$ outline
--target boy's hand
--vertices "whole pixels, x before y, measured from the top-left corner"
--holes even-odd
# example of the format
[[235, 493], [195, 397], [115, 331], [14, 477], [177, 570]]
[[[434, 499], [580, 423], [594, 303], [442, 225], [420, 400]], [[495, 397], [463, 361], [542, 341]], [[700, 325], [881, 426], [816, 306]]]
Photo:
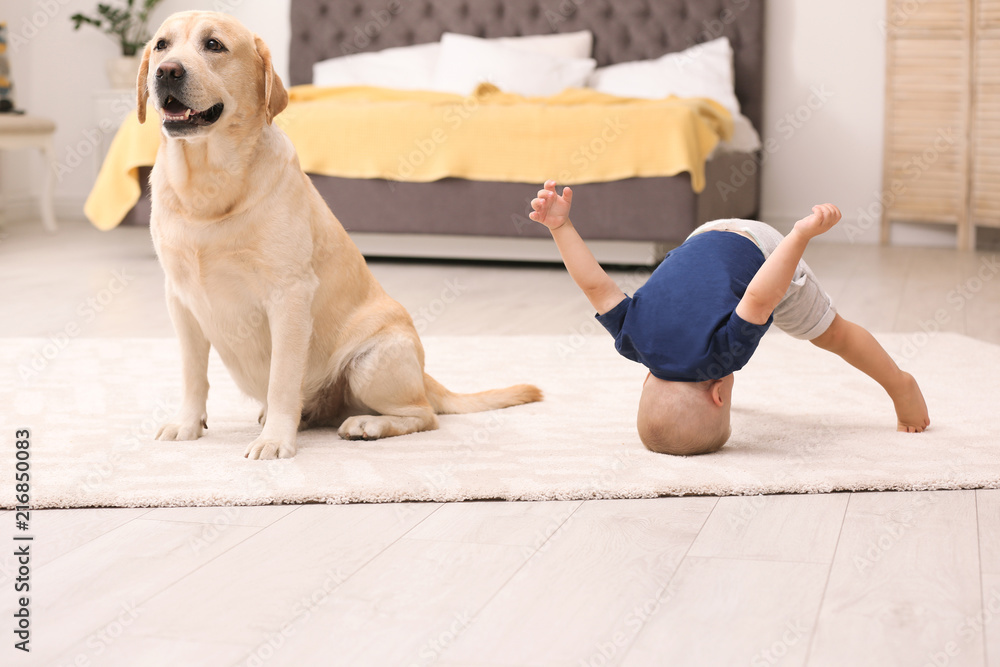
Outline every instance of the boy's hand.
[[567, 222], [572, 200], [572, 191], [570, 187], [565, 187], [561, 196], [556, 193], [556, 184], [554, 180], [545, 181], [543, 189], [538, 192], [537, 198], [533, 199], [531, 203], [533, 211], [529, 214], [529, 218], [545, 226], [552, 231], [560, 227]]
[[841, 213], [835, 205], [827, 203], [828, 204], [818, 205], [812, 208], [812, 214], [800, 220], [795, 223], [794, 229], [804, 234], [809, 239], [824, 233], [833, 227], [841, 218]]

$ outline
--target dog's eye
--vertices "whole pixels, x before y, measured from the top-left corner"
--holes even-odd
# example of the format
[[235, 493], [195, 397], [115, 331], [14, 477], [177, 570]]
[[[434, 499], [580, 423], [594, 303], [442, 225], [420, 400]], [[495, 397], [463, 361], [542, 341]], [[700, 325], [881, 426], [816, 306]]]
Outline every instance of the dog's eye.
[[167, 45], [167, 44], [166, 40], [162, 39], [161, 39], [156, 42], [155, 46], [155, 50], [160, 51], [166, 49]]
[[205, 48], [210, 51], [219, 52], [224, 51], [225, 49], [224, 45], [216, 39], [208, 39], [205, 44]]

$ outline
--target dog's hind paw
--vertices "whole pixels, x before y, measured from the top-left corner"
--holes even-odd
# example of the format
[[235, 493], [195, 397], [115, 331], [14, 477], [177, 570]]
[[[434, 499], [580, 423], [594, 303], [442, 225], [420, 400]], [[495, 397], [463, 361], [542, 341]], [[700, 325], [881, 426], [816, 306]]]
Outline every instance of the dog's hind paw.
[[383, 437], [383, 418], [375, 416], [354, 416], [345, 420], [338, 429], [338, 434], [342, 439], [353, 440], [373, 440]]
[[297, 448], [293, 440], [290, 442], [278, 439], [266, 438], [262, 436], [251, 442], [245, 453], [245, 458], [256, 460], [260, 460], [282, 458], [291, 458], [295, 456]]

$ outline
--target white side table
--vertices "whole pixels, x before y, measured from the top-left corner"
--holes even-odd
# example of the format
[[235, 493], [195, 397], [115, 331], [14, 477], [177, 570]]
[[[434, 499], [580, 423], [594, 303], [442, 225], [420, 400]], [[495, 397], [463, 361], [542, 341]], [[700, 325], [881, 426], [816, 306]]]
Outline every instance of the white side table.
[[53, 232], [57, 229], [53, 206], [53, 180], [55, 171], [53, 138], [56, 127], [52, 121], [35, 116], [6, 113], [0, 113], [0, 150], [5, 149], [37, 148], [42, 152], [45, 172], [42, 179], [42, 193], [40, 205], [43, 225], [47, 231]]

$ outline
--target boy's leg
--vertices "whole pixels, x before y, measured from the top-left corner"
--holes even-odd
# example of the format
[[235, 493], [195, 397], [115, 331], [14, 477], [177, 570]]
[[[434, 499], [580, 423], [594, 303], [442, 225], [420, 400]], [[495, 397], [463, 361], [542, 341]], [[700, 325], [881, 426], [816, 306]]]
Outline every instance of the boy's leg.
[[883, 387], [893, 401], [897, 415], [899, 431], [921, 432], [930, 424], [926, 404], [916, 381], [910, 374], [901, 370], [877, 341], [866, 329], [843, 318], [838, 314], [825, 332], [810, 341], [817, 346], [839, 355], [850, 364], [871, 377]]
[[[920, 389], [912, 375], [901, 370], [871, 334], [862, 327], [843, 318], [837, 313], [831, 298], [822, 288], [813, 272], [804, 261], [801, 261], [787, 293], [774, 312], [774, 325], [796, 338], [810, 341], [819, 347], [837, 354], [850, 364], [870, 376], [884, 388], [893, 401], [897, 415], [899, 431], [922, 432], [929, 424], [928, 412]], [[744, 229], [753, 235], [767, 258], [783, 236], [765, 223], [741, 221], [745, 225]]]

